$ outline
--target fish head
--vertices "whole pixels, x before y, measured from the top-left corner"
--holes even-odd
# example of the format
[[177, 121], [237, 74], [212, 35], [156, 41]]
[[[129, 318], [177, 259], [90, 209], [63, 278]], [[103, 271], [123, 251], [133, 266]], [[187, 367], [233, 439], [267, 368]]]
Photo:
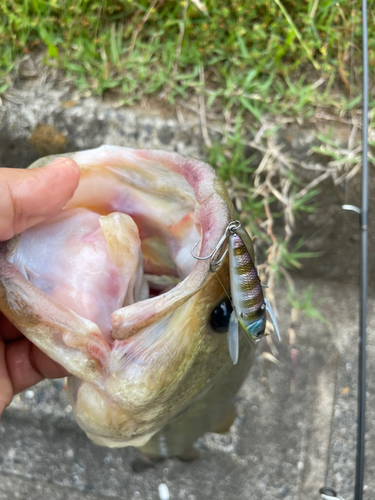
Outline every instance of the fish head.
[[[227, 387], [225, 394], [234, 396], [250, 367], [251, 349], [244, 344], [238, 365], [233, 367], [228, 354], [226, 338], [212, 323], [212, 314], [222, 303], [230, 287], [228, 259], [224, 260], [217, 273], [210, 272], [209, 260], [196, 260], [190, 251], [197, 242], [200, 257], [210, 255], [233, 218], [233, 208], [223, 183], [212, 167], [200, 161], [188, 159], [176, 154], [157, 151], [142, 151], [104, 145], [98, 149], [68, 154], [80, 166], [81, 178], [75, 194], [58, 216], [22, 233], [0, 246], [0, 308], [16, 327], [35, 344], [69, 371], [69, 395], [77, 422], [95, 442], [110, 446], [143, 445], [166, 424], [208, 395], [213, 387]], [[31, 169], [47, 165], [54, 157], [47, 157], [33, 164]], [[212, 407], [219, 418], [220, 389]], [[228, 389], [228, 380], [234, 381]]]

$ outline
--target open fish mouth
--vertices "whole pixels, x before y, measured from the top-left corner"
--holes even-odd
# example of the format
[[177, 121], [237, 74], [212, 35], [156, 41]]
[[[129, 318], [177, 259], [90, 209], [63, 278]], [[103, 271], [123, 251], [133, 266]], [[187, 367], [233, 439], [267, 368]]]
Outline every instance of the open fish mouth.
[[[207, 381], [212, 383], [232, 370], [224, 336], [215, 335], [209, 323], [211, 312], [225, 294], [223, 287], [229, 288], [228, 262], [223, 263], [219, 281], [210, 272], [208, 262], [193, 259], [191, 248], [200, 240], [197, 250], [202, 256], [211, 253], [233, 216], [233, 209], [222, 181], [208, 164], [175, 154], [158, 151], [139, 151], [109, 145], [97, 149], [69, 154], [81, 168], [81, 181], [73, 197], [57, 217], [25, 231], [0, 247], [0, 309], [28, 338], [71, 373], [70, 396], [77, 421], [97, 443], [114, 445], [143, 444], [169, 421], [207, 391]], [[53, 157], [47, 157], [34, 163], [31, 168], [47, 165]], [[246, 371], [243, 367], [235, 386], [240, 385]], [[244, 348], [244, 356], [249, 354], [249, 349]]]
[[[184, 159], [176, 155], [160, 152], [138, 152], [124, 148], [104, 146], [96, 150], [70, 154], [81, 168], [81, 182], [73, 198], [59, 215], [22, 233], [10, 246], [7, 258], [28, 280], [48, 295], [80, 316], [94, 322], [109, 343], [132, 335], [135, 329], [123, 318], [132, 316], [122, 308], [147, 299], [166, 294], [190, 275], [197, 263], [191, 254], [191, 247], [201, 240], [201, 232], [205, 237], [202, 247], [209, 245], [220, 228], [220, 215], [224, 222], [229, 217], [226, 203], [218, 203], [218, 197], [210, 185], [213, 177], [207, 165], [202, 171], [202, 163]], [[196, 278], [197, 269], [190, 278], [188, 285], [194, 284], [197, 290], [203, 281]], [[51, 161], [51, 157], [37, 161], [31, 168], [41, 166]], [[206, 217], [211, 205], [215, 210], [215, 218]], [[137, 313], [137, 323], [141, 317]]]

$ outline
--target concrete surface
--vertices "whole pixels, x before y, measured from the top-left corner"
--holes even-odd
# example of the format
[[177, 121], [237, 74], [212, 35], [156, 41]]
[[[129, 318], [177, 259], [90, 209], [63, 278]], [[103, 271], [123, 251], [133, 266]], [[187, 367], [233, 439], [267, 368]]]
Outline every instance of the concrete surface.
[[[151, 465], [144, 461], [136, 449], [128, 448], [114, 450], [99, 447], [90, 442], [73, 420], [63, 381], [45, 381], [17, 396], [3, 415], [0, 425], [0, 499], [103, 499], [110, 498], [156, 500], [172, 499], [203, 500], [213, 498], [229, 500], [319, 499], [318, 488], [326, 484], [333, 486], [347, 500], [353, 499], [356, 426], [358, 291], [356, 285], [358, 242], [355, 238], [357, 223], [345, 227], [344, 218], [331, 221], [330, 206], [340, 207], [342, 194], [335, 193], [336, 199], [327, 199], [328, 230], [320, 244], [326, 244], [323, 270], [314, 264], [308, 266], [308, 279], [297, 278], [296, 285], [299, 292], [314, 283], [314, 300], [329, 323], [322, 323], [301, 316], [292, 323], [286, 290], [281, 287], [276, 292], [282, 343], [275, 344], [277, 365], [264, 358], [265, 340], [259, 347], [254, 365], [236, 400], [236, 421], [227, 435], [207, 434], [195, 444], [201, 458], [188, 464], [174, 459]], [[122, 110], [92, 98], [79, 100], [69, 89], [51, 90], [46, 94], [45, 89], [9, 91], [0, 107], [0, 166], [25, 167], [41, 155], [99, 146], [104, 143], [172, 150], [200, 158], [204, 154], [198, 121], [189, 115], [183, 123], [157, 110]], [[372, 333], [375, 325], [374, 296], [370, 300], [369, 337], [366, 487], [365, 498], [375, 498], [375, 441], [374, 360], [375, 340]], [[318, 217], [300, 225], [300, 231], [313, 234], [323, 222]], [[334, 267], [331, 255], [333, 246], [339, 263], [330, 275], [330, 266]]]

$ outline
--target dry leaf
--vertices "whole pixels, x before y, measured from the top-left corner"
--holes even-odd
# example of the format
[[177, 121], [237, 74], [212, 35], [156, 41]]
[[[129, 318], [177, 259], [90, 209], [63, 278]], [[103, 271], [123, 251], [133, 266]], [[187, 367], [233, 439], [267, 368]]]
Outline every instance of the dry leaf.
[[274, 356], [270, 353], [268, 352], [264, 352], [263, 351], [262, 356], [265, 360], [267, 360], [276, 364], [280, 364], [280, 361]]

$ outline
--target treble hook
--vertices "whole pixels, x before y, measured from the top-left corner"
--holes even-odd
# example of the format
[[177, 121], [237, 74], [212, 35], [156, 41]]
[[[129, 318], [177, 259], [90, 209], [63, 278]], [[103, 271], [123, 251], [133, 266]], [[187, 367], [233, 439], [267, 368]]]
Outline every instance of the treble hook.
[[199, 239], [193, 246], [191, 250], [191, 254], [195, 259], [200, 260], [206, 260], [212, 257], [213, 253], [213, 250], [208, 256], [204, 257], [200, 257], [194, 254], [194, 251], [197, 246], [201, 241], [201, 239]]
[[213, 274], [218, 270], [226, 255], [227, 255], [228, 249], [226, 248], [224, 252], [220, 255], [225, 242], [229, 235], [229, 233], [234, 234], [241, 225], [240, 221], [236, 220], [230, 222], [226, 228], [224, 233], [215, 247], [211, 253], [207, 256], [203, 257], [198, 256], [193, 252], [201, 240], [198, 240], [193, 246], [191, 250], [191, 254], [195, 259], [200, 260], [206, 260], [211, 259], [210, 266], [210, 270]]

